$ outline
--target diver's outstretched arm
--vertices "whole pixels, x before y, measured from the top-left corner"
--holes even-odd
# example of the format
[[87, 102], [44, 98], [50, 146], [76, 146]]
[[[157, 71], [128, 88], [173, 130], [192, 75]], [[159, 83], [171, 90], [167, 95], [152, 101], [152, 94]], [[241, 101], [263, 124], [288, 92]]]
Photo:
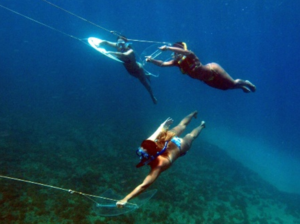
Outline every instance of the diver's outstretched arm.
[[150, 172], [141, 184], [139, 185], [130, 193], [123, 199], [117, 202], [116, 205], [117, 207], [121, 208], [131, 199], [137, 196], [143, 192], [155, 181], [162, 171], [160, 167], [157, 167], [153, 169], [152, 168]]
[[165, 46], [160, 47], [159, 49], [163, 51], [169, 50], [179, 54], [187, 55], [192, 54], [194, 53], [192, 52], [191, 51], [176, 47], [172, 47], [164, 45]]
[[164, 62], [160, 60], [156, 60], [152, 58], [150, 57], [152, 56], [146, 56], [146, 62], [150, 62], [154, 64], [155, 65], [163, 67], [168, 67], [173, 66], [175, 65], [175, 61], [173, 60], [169, 60], [171, 61]]
[[128, 60], [129, 55], [133, 53], [133, 50], [131, 49], [125, 52], [119, 52], [111, 51], [107, 51], [107, 53], [113, 55], [119, 59], [120, 60], [124, 62]]
[[112, 47], [117, 48], [117, 43], [113, 42], [109, 42], [109, 41], [104, 40], [98, 44], [100, 45], [98, 46], [105, 45]]
[[[175, 53], [181, 54], [184, 55], [188, 55], [193, 54], [193, 52], [188, 50], [183, 49], [176, 47], [172, 47], [165, 45], [159, 48], [162, 52], [163, 51], [169, 50], [174, 52]], [[150, 62], [158, 66], [164, 67], [173, 66], [175, 65], [175, 60], [171, 60], [166, 62], [164, 62], [160, 60], [156, 60], [154, 59], [150, 56], [146, 56], [146, 61], [149, 62]]]

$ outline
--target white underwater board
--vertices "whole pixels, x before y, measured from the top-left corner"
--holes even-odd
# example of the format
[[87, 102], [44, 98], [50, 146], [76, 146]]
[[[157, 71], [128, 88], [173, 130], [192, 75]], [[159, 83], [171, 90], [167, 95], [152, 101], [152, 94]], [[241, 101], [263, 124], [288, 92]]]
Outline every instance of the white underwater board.
[[115, 56], [107, 52], [106, 49], [102, 47], [98, 47], [101, 42], [102, 42], [104, 41], [98, 38], [93, 37], [89, 37], [88, 39], [88, 43], [96, 50], [107, 57], [108, 57], [116, 61], [123, 63], [124, 62], [120, 60]]
[[97, 202], [94, 207], [94, 212], [95, 212], [101, 216], [116, 216], [130, 212], [135, 210], [139, 208], [146, 203], [155, 195], [157, 191], [156, 189], [145, 192], [134, 198], [131, 202], [132, 203], [128, 203], [122, 208], [118, 208], [116, 205], [116, 200], [113, 200], [111, 198], [117, 199], [117, 200], [121, 200], [123, 197], [115, 193], [111, 188], [106, 191], [93, 202]]

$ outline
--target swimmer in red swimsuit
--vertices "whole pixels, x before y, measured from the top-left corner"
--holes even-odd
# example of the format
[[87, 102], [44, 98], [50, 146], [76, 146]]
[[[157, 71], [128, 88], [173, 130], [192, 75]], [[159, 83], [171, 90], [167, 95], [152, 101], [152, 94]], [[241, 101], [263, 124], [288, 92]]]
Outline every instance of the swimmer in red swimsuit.
[[254, 92], [256, 91], [256, 87], [250, 81], [238, 79], [234, 80], [221, 66], [216, 63], [209, 63], [203, 66], [200, 61], [196, 55], [191, 51], [187, 49], [187, 45], [183, 42], [177, 42], [172, 45], [172, 47], [164, 45], [165, 46], [160, 47], [160, 50], [164, 51], [168, 50], [173, 51], [173, 59], [169, 61], [164, 62], [159, 60], [156, 60], [150, 57], [146, 57], [146, 61], [162, 67], [175, 66], [179, 67], [182, 73], [188, 75], [192, 78], [202, 81], [208, 85], [215, 88], [223, 90], [234, 89], [242, 89], [245, 93]]

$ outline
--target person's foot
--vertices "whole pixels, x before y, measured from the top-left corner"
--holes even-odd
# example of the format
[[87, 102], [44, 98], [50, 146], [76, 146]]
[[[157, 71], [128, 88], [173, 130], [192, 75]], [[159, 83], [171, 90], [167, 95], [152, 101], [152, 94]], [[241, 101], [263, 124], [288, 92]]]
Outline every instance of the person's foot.
[[194, 111], [192, 114], [192, 115], [196, 120], [198, 112], [199, 111]]
[[152, 97], [152, 100], [154, 104], [157, 104], [157, 99], [154, 97]]
[[251, 90], [244, 86], [242, 86], [242, 88], [243, 92], [248, 93], [252, 92], [251, 91]]
[[206, 126], [205, 121], [201, 121], [200, 127], [201, 125], [204, 129]]
[[249, 85], [247, 87], [253, 92], [257, 91], [256, 90], [256, 86], [251, 83], [250, 81], [246, 80], [245, 82]]

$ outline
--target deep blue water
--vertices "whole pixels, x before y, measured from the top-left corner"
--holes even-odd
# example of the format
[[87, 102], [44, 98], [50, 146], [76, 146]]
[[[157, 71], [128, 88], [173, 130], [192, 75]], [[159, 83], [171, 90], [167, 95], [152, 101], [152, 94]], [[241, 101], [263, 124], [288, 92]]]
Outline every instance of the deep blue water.
[[[233, 156], [255, 170], [263, 164], [272, 173], [264, 174], [274, 181], [276, 175], [285, 176], [287, 184], [279, 187], [284, 190], [294, 192], [298, 190], [287, 187], [298, 184], [297, 177], [289, 174], [299, 170], [300, 152], [299, 128], [300, 124], [299, 116], [300, 112], [298, 86], [300, 79], [297, 74], [300, 68], [299, 57], [300, 46], [299, 15], [299, 1], [269, 0], [221, 1], [217, 0], [205, 1], [120, 1], [64, 1], [52, 0], [53, 3], [99, 25], [107, 30], [102, 29], [83, 21], [56, 8], [41, 0], [2, 0], [0, 4], [57, 29], [51, 29], [0, 7], [0, 40], [1, 44], [0, 89], [0, 117], [16, 114], [25, 114], [33, 117], [42, 115], [47, 119], [65, 116], [91, 123], [99, 116], [110, 125], [120, 125], [119, 132], [138, 132], [146, 137], [166, 118], [170, 116], [177, 122], [184, 116], [194, 110], [199, 110], [199, 121], [203, 119], [208, 123], [203, 137], [218, 145], [218, 140], [223, 138], [225, 148], [238, 144], [245, 147], [245, 151], [232, 152]], [[172, 42], [183, 41], [188, 44], [188, 48], [195, 52], [203, 63], [217, 62], [234, 78], [248, 79], [257, 86], [257, 92], [246, 94], [240, 90], [220, 91], [181, 74], [177, 68], [165, 68], [160, 71], [160, 77], [152, 79], [152, 87], [159, 104], [154, 105], [144, 87], [135, 79], [128, 75], [122, 65], [106, 58], [88, 46], [77, 40], [56, 30], [62, 31], [81, 39], [95, 36], [112, 41], [117, 38], [106, 31], [111, 30], [120, 32], [131, 39]], [[139, 55], [150, 45], [146, 43], [134, 42], [134, 48]], [[297, 160], [292, 163], [287, 158], [291, 157]], [[282, 166], [288, 169], [282, 174]]]

